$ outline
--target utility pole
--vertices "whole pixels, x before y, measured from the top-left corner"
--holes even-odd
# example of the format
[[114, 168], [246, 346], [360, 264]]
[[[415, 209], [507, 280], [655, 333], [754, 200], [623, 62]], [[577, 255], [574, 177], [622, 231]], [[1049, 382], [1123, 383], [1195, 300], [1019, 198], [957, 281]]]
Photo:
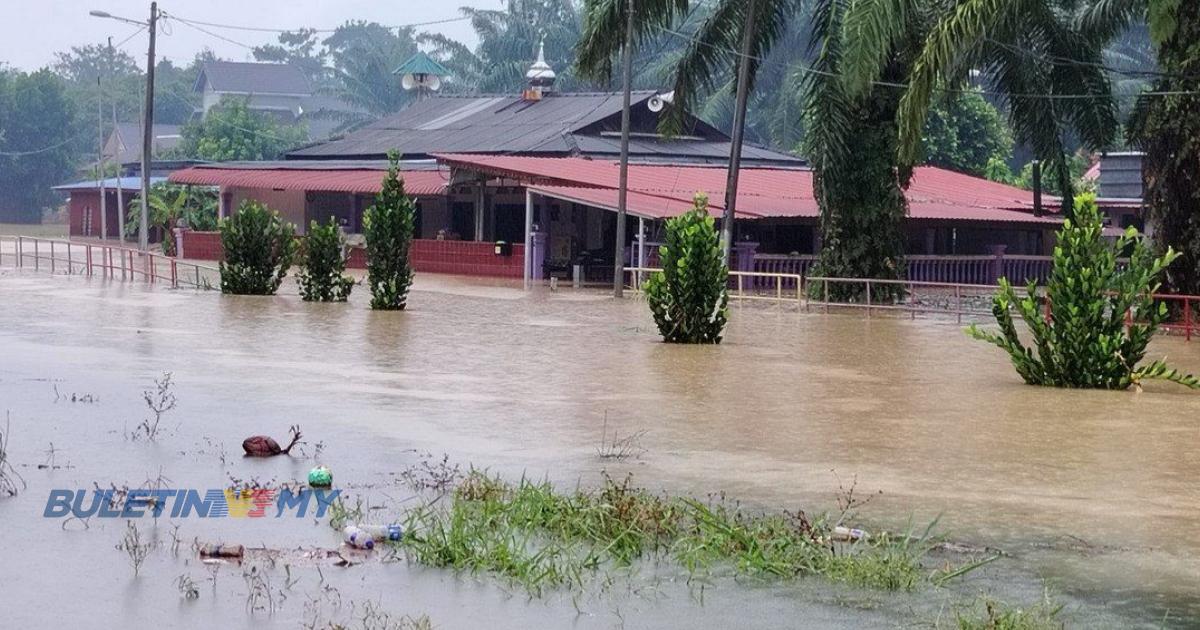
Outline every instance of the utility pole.
[[623, 100], [617, 218], [616, 223], [614, 253], [614, 278], [613, 283], [614, 297], [619, 298], [623, 297], [624, 234], [626, 222], [629, 150], [631, 118], [632, 51], [634, 31], [634, 0], [627, 0], [626, 32], [622, 51], [623, 75]]
[[103, 114], [102, 81], [99, 72], [97, 78], [98, 133], [98, 159], [97, 166], [100, 202], [101, 226], [101, 240], [107, 240], [108, 217], [106, 199], [104, 149], [104, 141], [103, 126], [104, 118]]
[[159, 15], [156, 2], [152, 2], [148, 27], [149, 39], [145, 101], [145, 110], [143, 118], [143, 143], [141, 161], [141, 191], [139, 243], [139, 249], [144, 252], [148, 250], [148, 229], [149, 219], [148, 198], [150, 190], [150, 170], [153, 148], [153, 119], [156, 28]]
[[736, 101], [731, 139], [731, 151], [724, 214], [722, 223], [723, 241], [723, 259], [728, 267], [730, 263], [731, 251], [740, 166], [749, 88], [751, 59], [752, 53], [758, 0], [747, 0], [746, 16], [743, 28], [743, 36], [738, 76]]
[[[115, 152], [113, 157], [117, 167], [117, 183], [116, 190], [118, 227], [117, 236], [120, 243], [124, 244], [125, 240], [126, 210], [123, 198], [123, 183], [121, 180], [122, 170], [122, 166]], [[114, 135], [117, 131], [117, 114], [116, 99], [114, 95], [111, 105], [112, 111], [112, 128]], [[111, 35], [108, 39], [110, 60], [115, 57], [114, 50]]]

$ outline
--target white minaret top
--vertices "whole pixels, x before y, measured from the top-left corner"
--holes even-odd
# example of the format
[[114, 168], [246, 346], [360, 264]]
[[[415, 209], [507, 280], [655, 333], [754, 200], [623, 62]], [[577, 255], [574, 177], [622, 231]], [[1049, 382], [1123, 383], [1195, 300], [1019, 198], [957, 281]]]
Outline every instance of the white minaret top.
[[548, 90], [552, 87], [556, 79], [556, 74], [549, 64], [545, 61], [544, 54], [544, 39], [540, 42], [537, 60], [526, 73], [526, 77], [529, 82], [531, 88], [540, 92]]

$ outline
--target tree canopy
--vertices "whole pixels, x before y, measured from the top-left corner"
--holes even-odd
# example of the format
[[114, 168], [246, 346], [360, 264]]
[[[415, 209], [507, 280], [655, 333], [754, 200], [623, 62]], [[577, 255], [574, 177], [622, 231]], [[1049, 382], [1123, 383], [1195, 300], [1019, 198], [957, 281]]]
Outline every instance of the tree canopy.
[[68, 94], [68, 86], [62, 78], [48, 69], [27, 73], [0, 68], [0, 221], [39, 223], [43, 210], [59, 202], [59, 196], [50, 188], [71, 177], [79, 151], [87, 145], [78, 122], [76, 106]]
[[279, 123], [272, 115], [250, 109], [245, 99], [227, 98], [211, 109], [203, 119], [188, 124], [183, 128], [180, 154], [192, 158], [215, 161], [248, 160], [272, 160], [281, 156], [284, 152], [307, 141], [307, 134], [303, 126]]

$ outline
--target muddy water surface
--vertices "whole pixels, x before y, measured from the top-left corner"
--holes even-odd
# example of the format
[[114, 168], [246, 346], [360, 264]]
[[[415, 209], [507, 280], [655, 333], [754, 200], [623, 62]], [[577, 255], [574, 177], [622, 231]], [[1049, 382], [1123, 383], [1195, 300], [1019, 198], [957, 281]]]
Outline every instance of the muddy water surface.
[[[10, 456], [30, 487], [15, 499], [1, 499], [0, 602], [16, 624], [46, 625], [47, 614], [61, 622], [119, 625], [147, 620], [173, 625], [292, 626], [340, 601], [377, 601], [396, 612], [426, 613], [442, 627], [652, 627], [687, 625], [779, 627], [783, 618], [814, 626], [887, 627], [944, 621], [949, 602], [984, 590], [1027, 602], [1049, 585], [1079, 625], [1200, 625], [1200, 394], [1158, 383], [1139, 393], [1073, 392], [1024, 386], [997, 349], [969, 340], [954, 323], [813, 315], [773, 307], [734, 308], [725, 344], [707, 349], [658, 344], [643, 303], [572, 293], [526, 295], [513, 288], [422, 277], [406, 313], [372, 313], [360, 293], [349, 305], [308, 305], [293, 297], [238, 298], [5, 271], [0, 277], [0, 411], [11, 412]], [[162, 474], [176, 487], [220, 488], [232, 478], [283, 481], [302, 477], [317, 458], [353, 493], [395, 510], [411, 495], [394, 477], [427, 451], [515, 476], [547, 476], [563, 484], [596, 483], [602, 471], [633, 474], [642, 486], [701, 496], [720, 491], [761, 506], [830, 510], [839, 483], [877, 497], [859, 511], [868, 526], [896, 528], [937, 518], [954, 540], [997, 547], [1011, 555], [948, 591], [893, 596], [822, 586], [715, 585], [702, 596], [670, 575], [656, 581], [638, 577], [627, 592], [533, 599], [492, 582], [398, 563], [297, 570], [298, 582], [290, 589], [277, 571], [273, 587], [285, 598], [274, 615], [247, 613], [248, 585], [237, 567], [213, 573], [192, 559], [190, 541], [219, 539], [280, 548], [337, 545], [337, 534], [310, 519], [210, 520], [141, 523], [163, 541], [136, 579], [116, 545], [125, 523], [94, 519], [85, 527], [40, 516], [49, 489], [141, 484]], [[179, 404], [166, 418], [167, 434], [152, 444], [124, 437], [146, 415], [139, 393], [164, 371], [174, 372]], [[251, 462], [240, 457], [240, 439], [255, 432], [283, 436], [297, 422], [307, 435], [306, 456]], [[607, 463], [596, 456], [606, 416], [609, 433], [644, 432], [639, 458]], [[1200, 343], [1160, 338], [1150, 352], [1200, 373]], [[181, 574], [200, 583], [201, 599], [185, 603], [172, 583]], [[184, 542], [176, 556], [168, 532], [176, 525]], [[93, 395], [95, 403], [69, 402], [71, 393]]]

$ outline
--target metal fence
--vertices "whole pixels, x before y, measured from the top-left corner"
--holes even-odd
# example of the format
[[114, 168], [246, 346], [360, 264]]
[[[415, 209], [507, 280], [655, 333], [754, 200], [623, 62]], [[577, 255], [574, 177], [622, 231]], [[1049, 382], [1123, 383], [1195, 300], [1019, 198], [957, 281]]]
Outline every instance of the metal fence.
[[[816, 276], [805, 278], [797, 274], [730, 271], [730, 298], [735, 300], [770, 301], [780, 304], [791, 304], [810, 312], [864, 311], [868, 318], [883, 314], [906, 316], [914, 320], [918, 315], [953, 316], [957, 322], [984, 320], [992, 318], [993, 298], [997, 290], [996, 285], [906, 280], [824, 277]], [[1163, 332], [1182, 335], [1190, 341], [1194, 333], [1200, 333], [1200, 296], [1154, 294], [1153, 298], [1171, 304], [1173, 318], [1159, 327]], [[625, 267], [628, 288], [639, 292], [648, 277], [663, 270], [647, 267]], [[1039, 288], [1036, 296], [1044, 309], [1046, 318], [1052, 317], [1052, 306]], [[1028, 297], [1028, 289], [1015, 284], [1013, 288], [1018, 297]], [[1131, 325], [1137, 321], [1136, 313], [1126, 313], [1126, 322]]]
[[200, 289], [212, 289], [219, 281], [219, 270], [214, 267], [179, 261], [172, 257], [120, 246], [22, 236], [0, 236], [0, 267], [9, 264], [15, 268], [83, 276], [146, 282], [150, 284], [166, 284], [172, 288], [189, 287]]

